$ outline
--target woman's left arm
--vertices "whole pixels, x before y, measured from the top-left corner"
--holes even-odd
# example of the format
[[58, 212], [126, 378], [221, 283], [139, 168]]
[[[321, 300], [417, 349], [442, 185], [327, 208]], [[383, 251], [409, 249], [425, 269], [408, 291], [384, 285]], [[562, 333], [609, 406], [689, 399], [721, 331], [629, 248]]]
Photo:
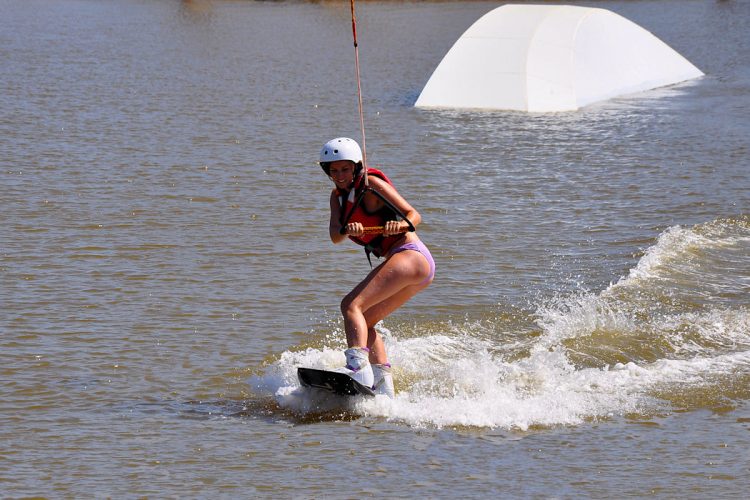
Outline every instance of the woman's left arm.
[[[404, 215], [412, 224], [415, 227], [419, 225], [421, 221], [421, 216], [418, 211], [407, 202], [398, 192], [394, 187], [381, 179], [371, 175], [368, 179], [371, 188], [375, 190], [386, 199]], [[389, 236], [395, 234], [406, 232], [410, 229], [409, 225], [404, 219], [396, 224], [386, 224], [386, 228], [383, 235]]]

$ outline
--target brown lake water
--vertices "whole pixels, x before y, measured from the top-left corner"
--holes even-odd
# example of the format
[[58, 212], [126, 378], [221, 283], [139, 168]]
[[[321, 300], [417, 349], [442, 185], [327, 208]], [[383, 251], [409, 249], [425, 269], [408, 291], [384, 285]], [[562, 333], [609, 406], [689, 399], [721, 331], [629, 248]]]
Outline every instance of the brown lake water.
[[750, 3], [746, 1], [626, 1], [575, 3], [611, 9], [651, 31], [707, 74], [698, 80], [597, 104], [572, 113], [548, 114], [417, 110], [412, 104], [443, 55], [473, 22], [500, 2], [360, 2], [357, 11], [369, 164], [384, 169], [424, 218], [420, 232], [438, 265], [435, 283], [382, 324], [396, 379], [397, 398], [346, 401], [302, 391], [294, 375], [297, 365], [341, 365], [343, 340], [338, 301], [370, 269], [362, 251], [353, 245], [332, 246], [327, 236], [329, 183], [316, 164], [319, 147], [332, 136], [360, 137], [348, 2], [1, 0], [0, 16], [0, 490], [4, 497], [450, 497], [745, 497], [750, 487]]

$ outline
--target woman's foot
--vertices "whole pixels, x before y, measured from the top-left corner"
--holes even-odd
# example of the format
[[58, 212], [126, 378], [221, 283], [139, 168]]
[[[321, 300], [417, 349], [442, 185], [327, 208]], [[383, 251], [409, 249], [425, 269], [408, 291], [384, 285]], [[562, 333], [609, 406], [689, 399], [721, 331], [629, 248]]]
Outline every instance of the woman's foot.
[[350, 348], [345, 351], [346, 361], [346, 366], [335, 371], [347, 374], [354, 380], [367, 387], [373, 387], [374, 381], [373, 368], [369, 361], [369, 349], [365, 348]]
[[395, 397], [395, 392], [390, 363], [384, 364], [373, 364], [372, 368], [374, 379], [374, 383], [372, 387], [375, 394], [382, 394], [387, 396], [392, 399]]

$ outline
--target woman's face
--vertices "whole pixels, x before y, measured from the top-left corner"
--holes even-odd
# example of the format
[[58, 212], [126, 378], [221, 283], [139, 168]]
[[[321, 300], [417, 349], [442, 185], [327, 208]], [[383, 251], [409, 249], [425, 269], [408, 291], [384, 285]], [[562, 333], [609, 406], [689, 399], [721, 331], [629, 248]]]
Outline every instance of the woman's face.
[[346, 160], [338, 160], [330, 163], [329, 172], [330, 176], [338, 188], [346, 189], [353, 181], [355, 164], [352, 161]]

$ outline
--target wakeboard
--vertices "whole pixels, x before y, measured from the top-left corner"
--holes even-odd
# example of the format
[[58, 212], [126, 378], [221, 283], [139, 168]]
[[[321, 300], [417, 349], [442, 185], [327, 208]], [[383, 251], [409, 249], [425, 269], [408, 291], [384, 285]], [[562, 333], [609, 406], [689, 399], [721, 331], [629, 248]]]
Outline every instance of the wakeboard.
[[358, 395], [369, 396], [374, 396], [375, 394], [372, 389], [361, 384], [345, 373], [310, 368], [298, 367], [298, 377], [302, 386], [320, 389], [339, 395], [352, 396]]

